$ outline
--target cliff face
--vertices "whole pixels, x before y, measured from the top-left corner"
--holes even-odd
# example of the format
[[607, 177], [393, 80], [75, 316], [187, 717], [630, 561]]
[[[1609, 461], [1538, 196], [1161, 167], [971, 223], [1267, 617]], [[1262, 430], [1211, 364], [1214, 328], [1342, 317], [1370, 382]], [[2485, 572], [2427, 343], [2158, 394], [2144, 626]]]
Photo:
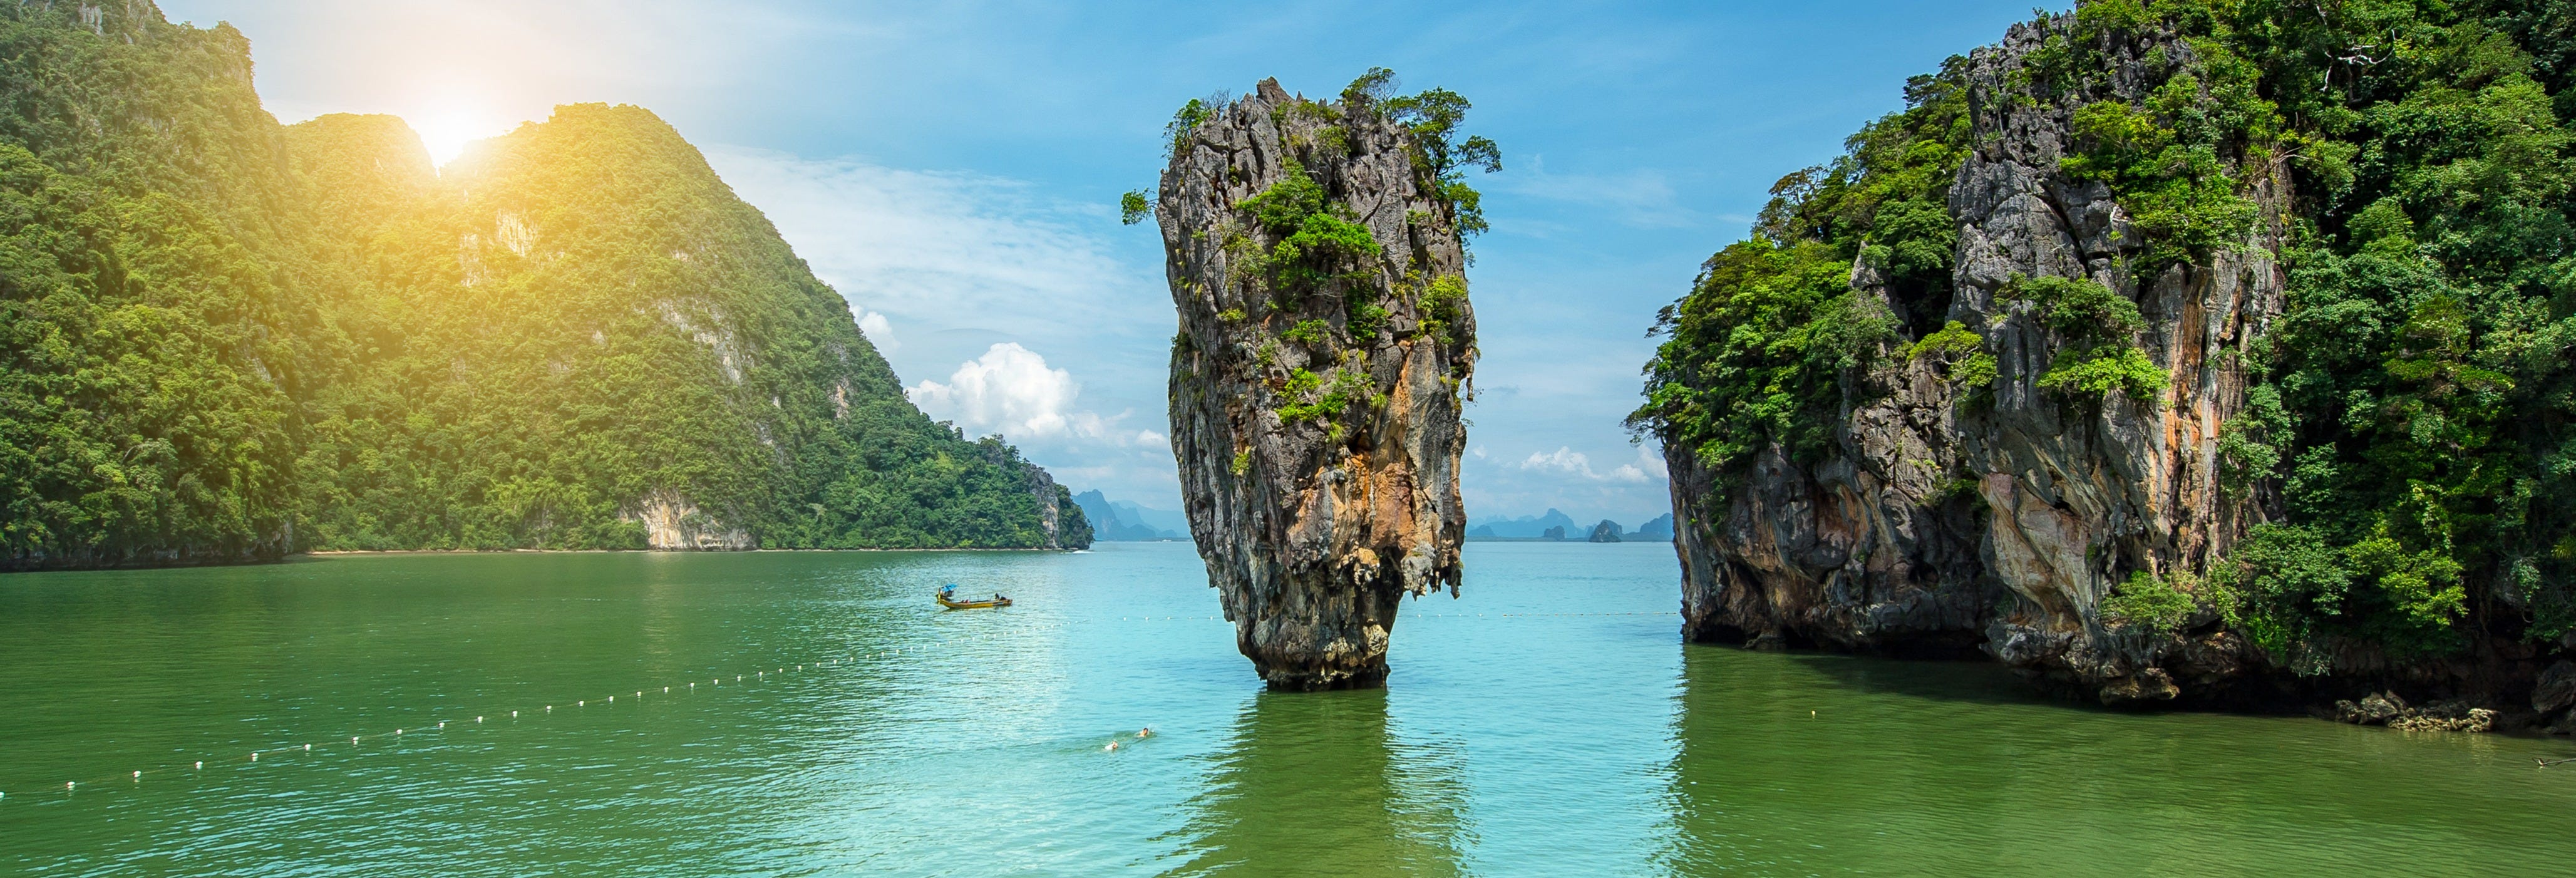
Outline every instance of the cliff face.
[[[2576, 730], [2576, 527], [2576, 301], [2564, 279], [2576, 262], [2576, 134], [2564, 122], [2576, 71], [2550, 24], [2509, 3], [2405, 11], [2397, 24], [2328, 12], [2284, 22], [2255, 9], [2178, 1], [2147, 6], [2102, 2], [2014, 26], [2003, 40], [1907, 84], [1908, 109], [1866, 126], [1840, 160], [1785, 177], [1749, 240], [1724, 249], [1657, 326], [1673, 335], [1649, 367], [1649, 401], [1631, 421], [1667, 443], [1691, 638], [1762, 645], [1993, 656], [2051, 687], [2102, 701], [2332, 702], [2347, 721], [2423, 729], [2535, 724]], [[2321, 56], [2305, 46], [2369, 46], [2392, 26], [2454, 48], [2399, 64], [2371, 54]]]
[[1266, 79], [1255, 93], [1186, 123], [1161, 181], [1157, 210], [1181, 329], [1174, 343], [1170, 392], [1172, 435], [1193, 536], [1238, 633], [1238, 646], [1274, 688], [1311, 689], [1377, 685], [1387, 673], [1384, 657], [1400, 599], [1458, 585], [1464, 521], [1457, 476], [1464, 439], [1459, 401], [1474, 360], [1474, 324], [1463, 279], [1464, 255], [1453, 204], [1439, 195], [1410, 132], [1355, 99], [1330, 104], [1300, 99]]
[[[1869, 367], [1844, 377], [1846, 404], [1823, 456], [1798, 463], [1776, 446], [1759, 453], [1734, 491], [1691, 455], [1674, 455], [1673, 482], [1688, 631], [1698, 639], [1928, 653], [1978, 650], [2107, 701], [2175, 698], [2183, 682], [2223, 679], [2240, 670], [2239, 644], [2224, 634], [2178, 639], [2113, 631], [2101, 609], [2120, 572], [2204, 569], [2248, 522], [2252, 501], [2221, 494], [2216, 456], [2220, 427], [2243, 407], [2244, 366], [2230, 353], [2280, 312], [2284, 276], [2269, 254], [2281, 244], [2288, 175], [2280, 166], [2248, 167], [2260, 216], [2240, 246], [2142, 278], [2132, 271], [2146, 243], [2101, 181], [2074, 179], [2060, 164], [2074, 153], [2068, 117], [2094, 99], [2141, 103], [2157, 82], [2146, 69], [2149, 54], [2187, 64], [2190, 48], [2179, 40], [2119, 40], [2108, 45], [2109, 75], [2096, 93], [2033, 94], [2028, 60], [2050, 31], [2017, 24], [2001, 45], [1975, 51], [1963, 68], [1972, 146], [1947, 196], [1958, 230], [1951, 297], [1941, 317], [1979, 331], [1997, 372], [1989, 388], [1948, 381], [1939, 357], [1909, 357], [1902, 341], [1885, 342]], [[2171, 376], [2168, 388], [2142, 400], [2120, 392], [2073, 398], [2038, 385], [2059, 352], [2080, 342], [2007, 290], [2035, 278], [2087, 279], [2136, 304], [2147, 326], [2128, 339]], [[1867, 257], [1854, 264], [1850, 285], [1896, 314], [1925, 304], [1895, 301]], [[1717, 515], [1702, 500], [1731, 497]]]

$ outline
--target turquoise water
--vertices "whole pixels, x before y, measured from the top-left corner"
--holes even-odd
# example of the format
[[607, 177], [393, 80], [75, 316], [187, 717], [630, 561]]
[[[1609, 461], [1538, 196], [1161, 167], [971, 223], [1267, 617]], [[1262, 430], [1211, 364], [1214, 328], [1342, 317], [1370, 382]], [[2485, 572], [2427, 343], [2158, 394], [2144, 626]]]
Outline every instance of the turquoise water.
[[[2572, 755], [2567, 742], [2362, 729], [2297, 718], [2110, 712], [2039, 700], [1993, 666], [1753, 653], [1679, 643], [1674, 558], [1664, 544], [1471, 543], [1464, 598], [1412, 601], [1395, 637], [1386, 691], [1266, 694], [1237, 653], [1189, 545], [1110, 543], [1091, 553], [829, 553], [360, 556], [266, 567], [0, 576], [0, 873], [60, 875], [1359, 874], [2561, 874], [2576, 862], [2576, 771], [2534, 769], [2532, 755]], [[928, 592], [947, 580], [1020, 599], [1006, 610], [939, 612]]]

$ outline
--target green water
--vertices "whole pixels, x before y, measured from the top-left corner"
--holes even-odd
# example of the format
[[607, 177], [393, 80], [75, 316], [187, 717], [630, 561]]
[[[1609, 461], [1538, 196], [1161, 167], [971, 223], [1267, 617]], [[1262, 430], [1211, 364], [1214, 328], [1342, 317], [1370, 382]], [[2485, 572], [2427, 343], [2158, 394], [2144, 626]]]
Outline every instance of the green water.
[[[2576, 769], [2535, 769], [2530, 757], [2576, 752], [2566, 742], [2360, 729], [2304, 719], [2106, 712], [2038, 700], [1994, 667], [1752, 653], [1678, 643], [1674, 561], [1666, 545], [1471, 544], [1466, 598], [1414, 601], [1397, 631], [1386, 691], [1268, 695], [1235, 652], [1189, 545], [1111, 544], [1091, 553], [762, 553], [350, 557], [256, 568], [0, 576], [0, 873], [53, 875], [1374, 874], [2563, 874], [2576, 867]], [[1008, 610], [938, 612], [927, 592], [947, 580], [1021, 599]]]

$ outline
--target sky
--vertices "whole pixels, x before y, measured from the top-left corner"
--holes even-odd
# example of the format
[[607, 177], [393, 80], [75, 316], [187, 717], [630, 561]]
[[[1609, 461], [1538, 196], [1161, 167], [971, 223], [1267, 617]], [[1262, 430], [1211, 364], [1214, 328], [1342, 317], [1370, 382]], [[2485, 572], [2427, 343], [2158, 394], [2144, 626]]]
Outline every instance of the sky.
[[1474, 101], [1465, 129], [1502, 145], [1504, 171], [1475, 177], [1492, 230], [1474, 241], [1469, 276], [1480, 346], [1462, 487], [1472, 520], [1537, 514], [1549, 508], [1633, 525], [1670, 510], [1659, 447], [1634, 443], [1620, 422], [1637, 403], [1655, 310], [1686, 293], [1703, 259], [1742, 235], [1782, 174], [1830, 160], [1859, 125], [1901, 106], [1902, 81], [1994, 39], [2032, 9], [2025, 0], [1636, 3], [1274, 2], [1257, 4], [812, 2], [635, 0], [161, 0], [172, 21], [233, 24], [251, 39], [258, 91], [284, 123], [332, 112], [391, 113], [410, 121], [439, 160], [569, 102], [636, 103], [666, 118], [842, 295], [923, 409], [976, 435], [1002, 433], [1067, 485], [1158, 508], [1180, 508], [1165, 411], [1166, 354], [1175, 323], [1155, 227], [1117, 222], [1117, 194], [1153, 185], [1161, 168], [1161, 126], [1185, 100], [1275, 77], [1290, 91], [1328, 97], [1372, 65], [1393, 68], [1404, 91], [1446, 87]]

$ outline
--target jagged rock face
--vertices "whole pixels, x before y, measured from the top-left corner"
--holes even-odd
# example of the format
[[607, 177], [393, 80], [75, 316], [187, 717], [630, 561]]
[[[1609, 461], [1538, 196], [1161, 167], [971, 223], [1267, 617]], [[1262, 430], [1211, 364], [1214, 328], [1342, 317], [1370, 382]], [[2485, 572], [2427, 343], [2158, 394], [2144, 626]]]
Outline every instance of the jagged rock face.
[[[1948, 195], [1959, 233], [1948, 318], [1981, 330], [1999, 368], [1990, 401], [1964, 402], [1934, 364], [1887, 347], [1869, 368], [1843, 377], [1843, 411], [1828, 455], [1803, 465], [1774, 451], [1760, 455], [1736, 485], [1682, 453], [1671, 458], [1688, 633], [1696, 639], [1912, 653], [1987, 653], [2036, 676], [2109, 703], [2204, 694], [2243, 674], [2256, 654], [2230, 634], [2166, 637], [2107, 626], [2100, 609], [2118, 571], [2202, 571], [2260, 514], [2250, 498], [2228, 496], [2219, 486], [2219, 427], [2241, 408], [2245, 377], [2233, 352], [2281, 311], [2285, 275], [2269, 256], [2283, 240], [2290, 197], [2285, 167], [2239, 167], [2261, 214], [2245, 247], [2219, 251], [2203, 264], [2174, 265], [2142, 283], [2131, 270], [2142, 241], [2104, 186], [2062, 172], [2073, 109], [2098, 98], [2139, 102], [2150, 87], [2149, 53], [2187, 62], [2190, 48], [2180, 40], [2107, 41], [2102, 50], [2110, 65], [2103, 94], [2057, 97], [2031, 94], [2023, 60], [2048, 34], [2025, 23], [1966, 62], [1974, 146]], [[2026, 305], [1999, 296], [2016, 276], [2090, 279], [2137, 303], [2148, 328], [2131, 340], [2172, 377], [2157, 401], [2137, 401], [2119, 393], [2075, 396], [2037, 386], [2064, 339]], [[1855, 265], [1854, 288], [1886, 295], [1867, 263]], [[1724, 510], [1704, 509], [1700, 498], [1726, 496]]]
[[[1474, 359], [1473, 318], [1464, 297], [1464, 253], [1451, 208], [1415, 163], [1410, 132], [1362, 110], [1292, 98], [1273, 80], [1193, 126], [1162, 176], [1157, 208], [1179, 320], [1170, 387], [1172, 438], [1194, 538], [1238, 634], [1239, 647], [1274, 688], [1313, 689], [1376, 685], [1386, 676], [1385, 651], [1401, 597], [1458, 585], [1465, 518], [1456, 479], [1464, 440], [1459, 403]], [[1300, 174], [1321, 187], [1330, 214], [1363, 230], [1377, 252], [1351, 247], [1287, 258], [1279, 245], [1292, 234], [1247, 202]]]

